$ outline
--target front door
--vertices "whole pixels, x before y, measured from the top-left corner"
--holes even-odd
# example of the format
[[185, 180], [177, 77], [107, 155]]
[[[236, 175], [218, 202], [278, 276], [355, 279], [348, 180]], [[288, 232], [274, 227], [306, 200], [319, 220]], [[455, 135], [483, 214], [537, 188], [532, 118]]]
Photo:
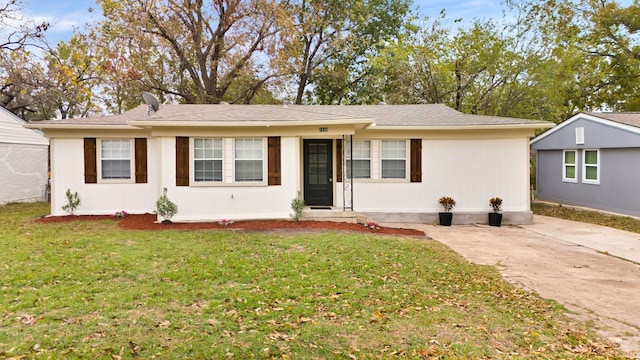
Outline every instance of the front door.
[[308, 139], [304, 141], [304, 199], [307, 206], [333, 206], [332, 154], [332, 150], [333, 140], [329, 139]]

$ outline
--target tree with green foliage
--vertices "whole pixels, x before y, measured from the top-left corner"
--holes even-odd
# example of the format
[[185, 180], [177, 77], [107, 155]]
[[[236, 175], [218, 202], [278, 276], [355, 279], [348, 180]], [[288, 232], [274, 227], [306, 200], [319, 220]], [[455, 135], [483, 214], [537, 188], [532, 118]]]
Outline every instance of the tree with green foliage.
[[554, 60], [558, 65], [549, 76], [559, 77], [563, 81], [555, 87], [549, 87], [549, 91], [557, 91], [565, 97], [561, 106], [565, 106], [567, 114], [583, 111], [598, 110], [623, 110], [630, 111], [639, 108], [640, 76], [640, 47], [636, 36], [640, 27], [640, 5], [636, 2], [627, 7], [622, 7], [617, 1], [605, 0], [582, 0], [568, 1], [538, 0], [510, 1], [506, 3], [522, 14], [521, 26], [529, 28], [529, 37], [537, 37], [541, 43], [548, 44], [549, 59]]
[[41, 94], [47, 98], [42, 103], [48, 103], [51, 108], [42, 109], [44, 114], [50, 113], [53, 108], [61, 119], [77, 117], [86, 117], [97, 113], [101, 110], [96, 103], [97, 99], [93, 89], [101, 84], [99, 71], [100, 67], [100, 60], [96, 58], [94, 47], [88, 36], [81, 33], [75, 33], [68, 42], [62, 41], [54, 48], [49, 50], [45, 57], [47, 68], [46, 78], [49, 82], [46, 94]]
[[332, 104], [359, 102], [354, 96], [357, 89], [372, 70], [373, 61], [380, 51], [404, 33], [414, 28], [410, 23], [410, 0], [377, 0], [373, 1], [353, 0], [340, 1], [334, 0], [317, 1], [299, 0], [288, 3], [287, 9], [290, 15], [291, 27], [283, 29], [283, 37], [288, 37], [288, 41], [283, 49], [289, 61], [287, 65], [295, 77], [295, 104], [301, 104], [305, 100], [311, 103]]

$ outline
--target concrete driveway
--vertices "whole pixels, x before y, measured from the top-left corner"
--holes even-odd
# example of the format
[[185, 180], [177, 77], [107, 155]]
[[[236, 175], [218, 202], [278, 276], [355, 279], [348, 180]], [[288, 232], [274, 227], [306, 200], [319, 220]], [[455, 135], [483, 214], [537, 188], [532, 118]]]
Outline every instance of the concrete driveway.
[[619, 344], [621, 349], [633, 357], [640, 358], [640, 234], [631, 233], [600, 226], [534, 215], [534, 225], [493, 227], [482, 225], [456, 225], [449, 227], [430, 225], [403, 224], [402, 227], [413, 227], [425, 231], [428, 236], [446, 245], [473, 263], [497, 266], [506, 280], [516, 285], [536, 292], [545, 298], [553, 299], [561, 303], [571, 311], [570, 315], [582, 321], [592, 320], [599, 334]]

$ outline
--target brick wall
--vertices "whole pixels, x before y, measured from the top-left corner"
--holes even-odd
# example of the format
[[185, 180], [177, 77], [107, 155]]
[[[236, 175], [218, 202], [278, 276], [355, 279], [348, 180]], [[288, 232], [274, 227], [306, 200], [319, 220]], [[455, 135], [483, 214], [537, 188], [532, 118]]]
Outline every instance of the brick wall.
[[47, 182], [47, 168], [48, 146], [0, 143], [0, 204], [12, 202], [21, 202], [40, 201], [45, 200], [45, 190]]

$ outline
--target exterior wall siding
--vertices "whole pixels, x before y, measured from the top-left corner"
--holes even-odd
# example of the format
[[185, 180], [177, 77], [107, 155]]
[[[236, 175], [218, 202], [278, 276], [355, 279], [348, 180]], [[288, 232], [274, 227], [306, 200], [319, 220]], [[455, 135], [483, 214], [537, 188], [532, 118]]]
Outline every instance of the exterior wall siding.
[[[443, 210], [437, 199], [443, 196], [452, 196], [458, 204], [452, 212], [469, 213], [486, 213], [491, 211], [488, 199], [497, 196], [504, 200], [503, 212], [530, 212], [528, 145], [528, 138], [516, 139], [435, 140], [423, 139], [422, 170], [422, 183], [355, 181], [353, 188], [354, 210], [360, 212], [417, 213], [436, 213]], [[339, 182], [337, 189], [337, 205], [342, 206], [342, 186]]]
[[[176, 154], [175, 133], [165, 133], [152, 136], [137, 134], [131, 137], [148, 137], [148, 183], [144, 184], [84, 184], [83, 138], [56, 137], [52, 139], [52, 215], [67, 215], [61, 208], [66, 202], [65, 193], [67, 189], [79, 192], [82, 202], [76, 214], [110, 214], [124, 210], [130, 213], [151, 213], [163, 187], [167, 187], [169, 198], [178, 205], [179, 210], [173, 221], [211, 221], [223, 219], [235, 220], [269, 218], [288, 218], [291, 212], [290, 203], [302, 186], [302, 136], [295, 134], [281, 136], [281, 185], [275, 186], [233, 183], [233, 169], [225, 166], [223, 175], [227, 183], [208, 186], [176, 186]], [[482, 218], [471, 222], [481, 222], [491, 210], [489, 203], [490, 197], [499, 196], [504, 200], [503, 213], [530, 215], [529, 172], [529, 155], [528, 136], [519, 136], [494, 138], [484, 135], [479, 139], [470, 134], [463, 138], [444, 138], [422, 137], [422, 183], [411, 183], [408, 178], [403, 180], [379, 180], [379, 148], [373, 148], [372, 170], [376, 175], [373, 180], [357, 180], [354, 185], [354, 211], [366, 213], [407, 214], [437, 214], [442, 209], [437, 200], [442, 196], [451, 196], [458, 202], [454, 213], [475, 214]], [[343, 203], [342, 183], [336, 183], [334, 190], [334, 206], [341, 207]], [[233, 163], [232, 146], [225, 146], [225, 164]], [[526, 223], [531, 218], [523, 220], [512, 223]], [[396, 137], [409, 139], [409, 135]]]
[[40, 145], [20, 144], [0, 143], [0, 204], [12, 202], [22, 202], [41, 201], [45, 200], [47, 180], [48, 181], [47, 171], [48, 145]]
[[640, 177], [640, 148], [627, 148], [623, 149], [600, 149], [600, 184], [586, 184], [582, 182], [582, 173], [583, 155], [581, 151], [577, 151], [577, 183], [562, 182], [563, 150], [538, 150], [537, 193], [538, 199], [558, 203], [585, 207], [635, 216], [640, 216], [640, 187], [637, 182]]
[[[173, 221], [208, 221], [224, 219], [238, 220], [247, 219], [261, 219], [288, 218], [291, 211], [290, 204], [299, 188], [299, 169], [301, 148], [298, 137], [281, 137], [281, 170], [282, 178], [281, 185], [275, 186], [262, 185], [232, 184], [224, 184], [209, 186], [199, 186], [179, 187], [175, 186], [175, 137], [163, 137], [159, 139], [162, 162], [162, 167], [157, 175], [168, 189], [168, 196], [178, 207], [178, 212]], [[224, 176], [230, 179], [234, 178], [232, 169], [225, 168]], [[229, 147], [225, 147], [225, 156], [230, 162], [233, 155]]]
[[[636, 133], [623, 130], [623, 129], [602, 123], [580, 118], [567, 125], [548, 136], [534, 143], [532, 147], [537, 150], [577, 149], [602, 148], [615, 148], [640, 147], [640, 136]], [[584, 128], [584, 144], [576, 144], [575, 128]]]
[[110, 183], [84, 184], [84, 161], [83, 138], [53, 138], [51, 142], [51, 169], [52, 173], [51, 184], [52, 188], [51, 215], [58, 216], [68, 214], [61, 208], [67, 203], [65, 194], [68, 189], [79, 194], [82, 203], [76, 211], [77, 215], [110, 214], [123, 210], [132, 213], [151, 213], [155, 206], [155, 202], [159, 196], [159, 186], [157, 181], [158, 177], [150, 174], [158, 174], [157, 165], [160, 161], [157, 141], [152, 138], [148, 139], [148, 180], [147, 184], [125, 183]]
[[44, 137], [40, 131], [33, 130], [24, 128], [23, 126], [26, 122], [4, 108], [0, 106], [0, 143], [24, 144], [35, 145], [41, 145], [46, 146], [49, 144], [48, 139]]

